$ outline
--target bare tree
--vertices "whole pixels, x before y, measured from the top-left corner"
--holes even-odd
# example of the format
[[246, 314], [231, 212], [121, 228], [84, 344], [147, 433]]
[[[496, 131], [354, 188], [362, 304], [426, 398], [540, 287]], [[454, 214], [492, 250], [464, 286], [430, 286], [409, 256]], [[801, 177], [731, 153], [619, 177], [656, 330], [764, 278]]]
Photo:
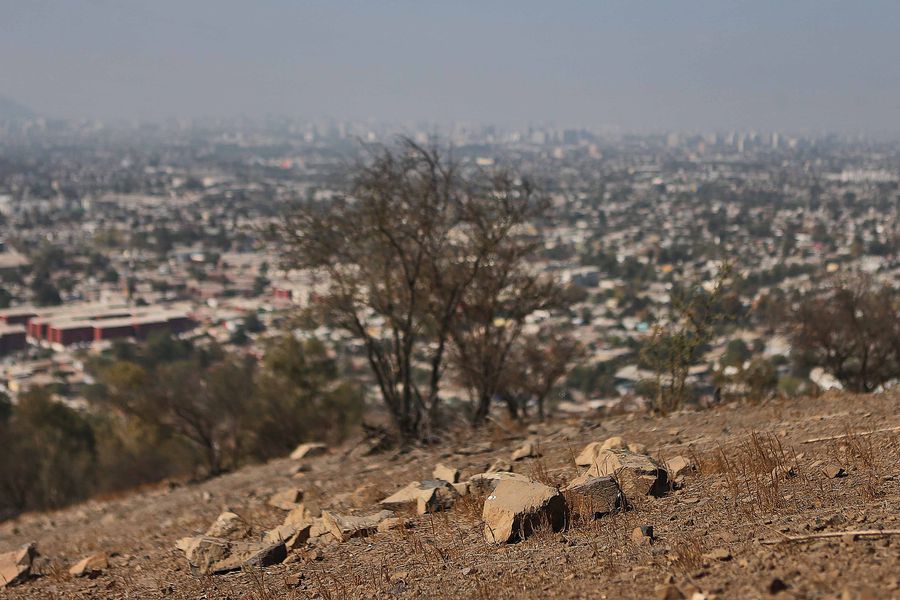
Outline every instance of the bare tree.
[[330, 320], [362, 341], [380, 394], [400, 433], [406, 437], [429, 438], [439, 413], [440, 391], [449, 345], [459, 337], [458, 319], [472, 302], [490, 294], [483, 291], [487, 272], [500, 273], [495, 260], [520, 261], [521, 254], [503, 254], [504, 244], [530, 216], [535, 198], [529, 185], [506, 176], [492, 179], [464, 175], [455, 161], [442, 157], [437, 150], [403, 139], [398, 149], [381, 148], [370, 163], [358, 168], [350, 196], [325, 204], [308, 204], [286, 217], [279, 230], [285, 245], [286, 265], [320, 271], [329, 277], [331, 291], [322, 303]]
[[[565, 332], [552, 328], [544, 328], [537, 333], [524, 335], [514, 348], [508, 376], [510, 395], [518, 401], [516, 409], [521, 410], [527, 417], [527, 407], [530, 402], [534, 402], [539, 416], [542, 420], [546, 414], [546, 401], [557, 384], [569, 371], [573, 363], [584, 355], [584, 348], [580, 343]], [[516, 413], [511, 410], [511, 414], [515, 417]]]
[[715, 325], [725, 317], [721, 304], [726, 292], [726, 288], [732, 269], [731, 265], [726, 262], [722, 266], [709, 286], [705, 287], [695, 283], [672, 291], [667, 311], [653, 326], [650, 338], [641, 350], [641, 359], [652, 367], [656, 378], [652, 381], [655, 394], [654, 407], [657, 412], [665, 414], [680, 408], [689, 395], [687, 382], [690, 368], [698, 359], [701, 348], [711, 340], [715, 332]]
[[823, 292], [813, 293], [802, 299], [794, 313], [793, 342], [796, 351], [808, 365], [823, 366], [851, 390], [859, 392], [870, 392], [891, 380], [900, 377], [900, 297], [895, 289], [888, 286], [878, 286], [869, 276], [855, 276], [835, 280], [830, 288]]

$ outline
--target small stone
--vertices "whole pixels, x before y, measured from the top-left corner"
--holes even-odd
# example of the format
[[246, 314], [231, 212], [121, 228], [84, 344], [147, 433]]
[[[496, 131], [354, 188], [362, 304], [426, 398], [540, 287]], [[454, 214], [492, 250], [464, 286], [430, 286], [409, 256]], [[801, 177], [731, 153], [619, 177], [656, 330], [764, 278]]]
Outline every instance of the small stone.
[[684, 476], [688, 471], [692, 469], [692, 465], [690, 461], [683, 456], [677, 456], [665, 462], [665, 465], [669, 478], [673, 480], [680, 477]]
[[659, 600], [685, 600], [685, 596], [677, 586], [670, 584], [666, 584], [655, 587], [655, 597]]
[[323, 511], [322, 520], [325, 527], [338, 541], [344, 542], [352, 538], [368, 536], [376, 532], [379, 524], [384, 520], [395, 516], [393, 512], [387, 510], [383, 510], [375, 514], [366, 516], [355, 516], [341, 515], [327, 511]]
[[707, 553], [703, 557], [711, 561], [728, 561], [732, 560], [732, 555], [727, 549], [723, 548], [717, 548]]
[[602, 515], [608, 514], [624, 507], [625, 500], [617, 482], [611, 477], [592, 477], [583, 482], [567, 486], [562, 490], [566, 499], [569, 509], [573, 514], [578, 515], [584, 519], [592, 519]]
[[652, 495], [661, 496], [665, 494], [669, 488], [668, 474], [665, 468], [648, 456], [631, 453], [626, 450], [605, 450], [598, 454], [596, 461], [589, 469], [571, 482], [572, 485], [586, 482], [589, 478], [610, 476], [616, 479], [624, 493], [627, 497]]
[[302, 443], [291, 453], [290, 458], [293, 460], [298, 460], [320, 456], [326, 453], [328, 449], [325, 444], [317, 443]]
[[298, 488], [286, 488], [272, 495], [268, 501], [268, 505], [284, 510], [293, 510], [303, 499], [304, 493], [302, 489]]
[[444, 482], [445, 485], [425, 490], [417, 497], [417, 514], [421, 515], [444, 511], [450, 509], [458, 498], [458, 494], [451, 484]]
[[36, 554], [35, 543], [29, 543], [20, 547], [16, 550], [0, 554], [0, 589], [12, 585], [17, 584], [25, 580], [30, 574], [34, 558]]
[[487, 467], [486, 472], [513, 472], [513, 467], [511, 463], [507, 460], [499, 458], [492, 463]]
[[250, 534], [251, 530], [250, 526], [238, 515], [232, 512], [226, 511], [221, 513], [207, 531], [205, 535], [209, 537], [231, 540], [237, 540], [245, 538]]
[[364, 508], [375, 504], [385, 495], [374, 482], [361, 485], [355, 489], [350, 498], [352, 505], [357, 508]]
[[831, 464], [826, 465], [822, 468], [822, 472], [830, 479], [840, 478], [846, 476], [846, 472], [843, 468], [836, 464], [831, 463]]
[[432, 475], [433, 479], [446, 481], [452, 484], [459, 482], [460, 474], [458, 469], [446, 466], [442, 464], [435, 465]]
[[629, 443], [626, 448], [631, 452], [638, 454], [647, 454], [647, 447], [645, 444], [637, 443]]
[[69, 569], [70, 574], [77, 577], [90, 576], [103, 571], [109, 568], [108, 559], [106, 553], [97, 553], [84, 558], [78, 562]]
[[789, 587], [781, 578], [775, 577], [770, 581], [768, 588], [769, 593], [773, 595], [777, 594], [788, 589]]
[[631, 536], [632, 541], [640, 545], [649, 545], [653, 543], [654, 539], [654, 531], [652, 525], [643, 525], [633, 529]]
[[627, 449], [627, 444], [623, 438], [619, 436], [613, 436], [604, 441], [600, 446], [600, 450], [621, 449]]
[[527, 458], [538, 457], [540, 454], [537, 449], [537, 445], [533, 440], [528, 440], [520, 447], [512, 453], [511, 458], [512, 461], [519, 461]]
[[226, 573], [250, 566], [255, 567], [265, 567], [282, 562], [287, 557], [287, 549], [283, 543], [238, 542], [206, 536], [200, 536], [193, 538], [179, 540], [178, 545], [185, 553], [192, 570], [196, 574], [208, 575]]
[[404, 528], [408, 525], [405, 519], [397, 517], [393, 517], [385, 519], [378, 524], [377, 529], [378, 532], [385, 532], [393, 530], [399, 530]]
[[513, 480], [529, 482], [531, 479], [524, 475], [510, 472], [500, 471], [495, 472], [487, 472], [474, 475], [469, 479], [468, 484], [470, 493], [477, 494], [487, 494], [493, 491], [501, 481], [508, 480]]
[[300, 526], [306, 524], [312, 523], [314, 519], [321, 516], [321, 510], [316, 503], [308, 501], [298, 505], [288, 513], [283, 522], [284, 525], [289, 525]]
[[309, 540], [312, 523], [308, 523], [300, 526], [288, 525], [281, 525], [273, 529], [266, 532], [263, 536], [263, 541], [267, 543], [274, 543], [283, 542], [288, 551], [294, 550], [305, 544]]
[[[449, 506], [458, 494], [449, 482], [442, 480], [426, 480], [419, 482], [412, 482], [400, 490], [379, 502], [382, 507], [392, 510], [397, 510], [408, 507], [414, 506], [418, 507], [420, 499], [424, 501], [426, 507], [430, 505], [436, 509], [441, 502], [446, 501]], [[443, 492], [436, 492], [437, 489], [446, 490]]]

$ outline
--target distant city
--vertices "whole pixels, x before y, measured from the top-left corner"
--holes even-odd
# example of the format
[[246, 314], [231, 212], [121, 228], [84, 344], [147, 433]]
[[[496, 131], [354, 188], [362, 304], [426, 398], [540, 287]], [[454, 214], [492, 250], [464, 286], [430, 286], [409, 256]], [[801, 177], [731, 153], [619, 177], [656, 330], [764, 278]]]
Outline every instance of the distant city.
[[[401, 133], [424, 145], [435, 143], [470, 169], [510, 169], [531, 175], [554, 204], [554, 221], [534, 224], [545, 240], [538, 269], [555, 274], [574, 291], [577, 300], [564, 317], [535, 313], [528, 324], [537, 328], [543, 318], [564, 318], [588, 354], [570, 373], [557, 399], [558, 409], [574, 411], [641, 403], [640, 382], [650, 376], [638, 356], [656, 315], [669, 301], [673, 283], [711, 281], [725, 258], [734, 265], [732, 323], [691, 370], [691, 380], [702, 397], [712, 398], [716, 388], [740, 391], [739, 371], [751, 356], [762, 356], [776, 366], [779, 390], [797, 394], [809, 385], [840, 385], [823, 372], [798, 370], [787, 334], [780, 326], [779, 313], [834, 274], [864, 273], [895, 288], [900, 282], [900, 142], [834, 135], [798, 136], [787, 133], [741, 131], [631, 135], [537, 126], [518, 130], [472, 125], [382, 124], [273, 118], [261, 120], [196, 120], [133, 124], [43, 119], [21, 111], [0, 124], [0, 228], [2, 233], [0, 309], [0, 384], [12, 398], [32, 386], [52, 386], [58, 399], [72, 406], [84, 406], [83, 388], [93, 382], [84, 357], [106, 351], [120, 340], [143, 340], [161, 330], [202, 344], [206, 339], [256, 357], [298, 309], [314, 304], [327, 282], [311, 273], [281, 268], [278, 245], [265, 233], [286, 209], [308, 200], [327, 200], [347, 192], [346, 171], [379, 144], [392, 144]], [[364, 349], [340, 331], [323, 324], [302, 334], [323, 340], [351, 372], [365, 373]]]

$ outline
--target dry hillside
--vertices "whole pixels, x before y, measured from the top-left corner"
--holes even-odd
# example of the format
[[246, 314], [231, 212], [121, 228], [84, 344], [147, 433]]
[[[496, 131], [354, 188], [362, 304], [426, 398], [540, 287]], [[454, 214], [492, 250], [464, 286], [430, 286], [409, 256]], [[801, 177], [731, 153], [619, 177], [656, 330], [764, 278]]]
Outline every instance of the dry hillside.
[[[342, 598], [900, 598], [900, 393], [863, 396], [830, 394], [817, 398], [750, 405], [735, 404], [659, 418], [637, 413], [601, 419], [554, 420], [517, 431], [495, 427], [488, 437], [464, 437], [440, 447], [365, 455], [360, 446], [333, 449], [316, 458], [282, 459], [200, 483], [161, 486], [118, 498], [94, 501], [51, 514], [31, 514], [0, 525], [0, 554], [34, 542], [36, 551], [30, 575], [0, 591], [0, 598], [204, 598], [209, 599]], [[280, 563], [212, 575], [195, 575], [177, 540], [203, 534], [222, 511], [234, 511], [251, 529], [231, 536], [254, 540], [283, 523], [292, 505], [270, 506], [271, 495], [289, 488], [302, 489], [304, 510], [349, 516], [375, 514], [378, 501], [413, 481], [430, 479], [437, 463], [460, 469], [463, 481], [498, 461], [504, 463], [529, 440], [533, 455], [511, 463], [513, 471], [552, 486], [563, 486], [585, 470], [573, 461], [586, 445], [616, 436], [663, 464], [680, 456], [690, 465], [661, 497], [630, 495], [631, 508], [591, 520], [568, 517], [563, 531], [539, 525], [524, 541], [498, 545], [484, 540], [482, 518], [483, 496], [473, 491], [456, 499], [449, 510], [419, 515], [415, 507], [400, 510], [396, 528], [340, 542], [317, 521]], [[82, 578], [68, 572], [79, 560], [100, 553]], [[653, 526], [652, 538], [634, 533], [640, 526]]]

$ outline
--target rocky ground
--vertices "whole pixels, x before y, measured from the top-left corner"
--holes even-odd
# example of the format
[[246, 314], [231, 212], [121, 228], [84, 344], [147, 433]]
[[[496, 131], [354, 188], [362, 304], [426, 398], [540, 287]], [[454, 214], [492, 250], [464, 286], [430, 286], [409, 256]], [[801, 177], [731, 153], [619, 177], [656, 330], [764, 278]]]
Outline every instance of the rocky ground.
[[[770, 401], [759, 406], [736, 404], [660, 418], [635, 413], [598, 420], [556, 420], [516, 430], [498, 426], [479, 438], [466, 434], [441, 447], [365, 455], [364, 446], [334, 448], [319, 456], [278, 460], [201, 483], [160, 486], [111, 499], [93, 501], [51, 514], [32, 514], [0, 525], [0, 554], [34, 543], [33, 550], [0, 557], [0, 574], [23, 573], [19, 582], [0, 589], [0, 598], [248, 598], [674, 598], [900, 598], [900, 393], [868, 396], [826, 395], [818, 398]], [[558, 497], [556, 491], [592, 469], [581, 481], [593, 482], [604, 503], [621, 487], [629, 510], [585, 510], [571, 490]], [[440, 477], [453, 480], [458, 468], [463, 482], [490, 469], [510, 468], [522, 477], [503, 476], [513, 483], [427, 484], [406, 490], [409, 502], [378, 503], [411, 483]], [[644, 466], [636, 471], [575, 464], [588, 443], [601, 442], [586, 454], [610, 457], [598, 447], [606, 444]], [[495, 543], [491, 536], [525, 540]], [[483, 515], [494, 525], [486, 533]]]

